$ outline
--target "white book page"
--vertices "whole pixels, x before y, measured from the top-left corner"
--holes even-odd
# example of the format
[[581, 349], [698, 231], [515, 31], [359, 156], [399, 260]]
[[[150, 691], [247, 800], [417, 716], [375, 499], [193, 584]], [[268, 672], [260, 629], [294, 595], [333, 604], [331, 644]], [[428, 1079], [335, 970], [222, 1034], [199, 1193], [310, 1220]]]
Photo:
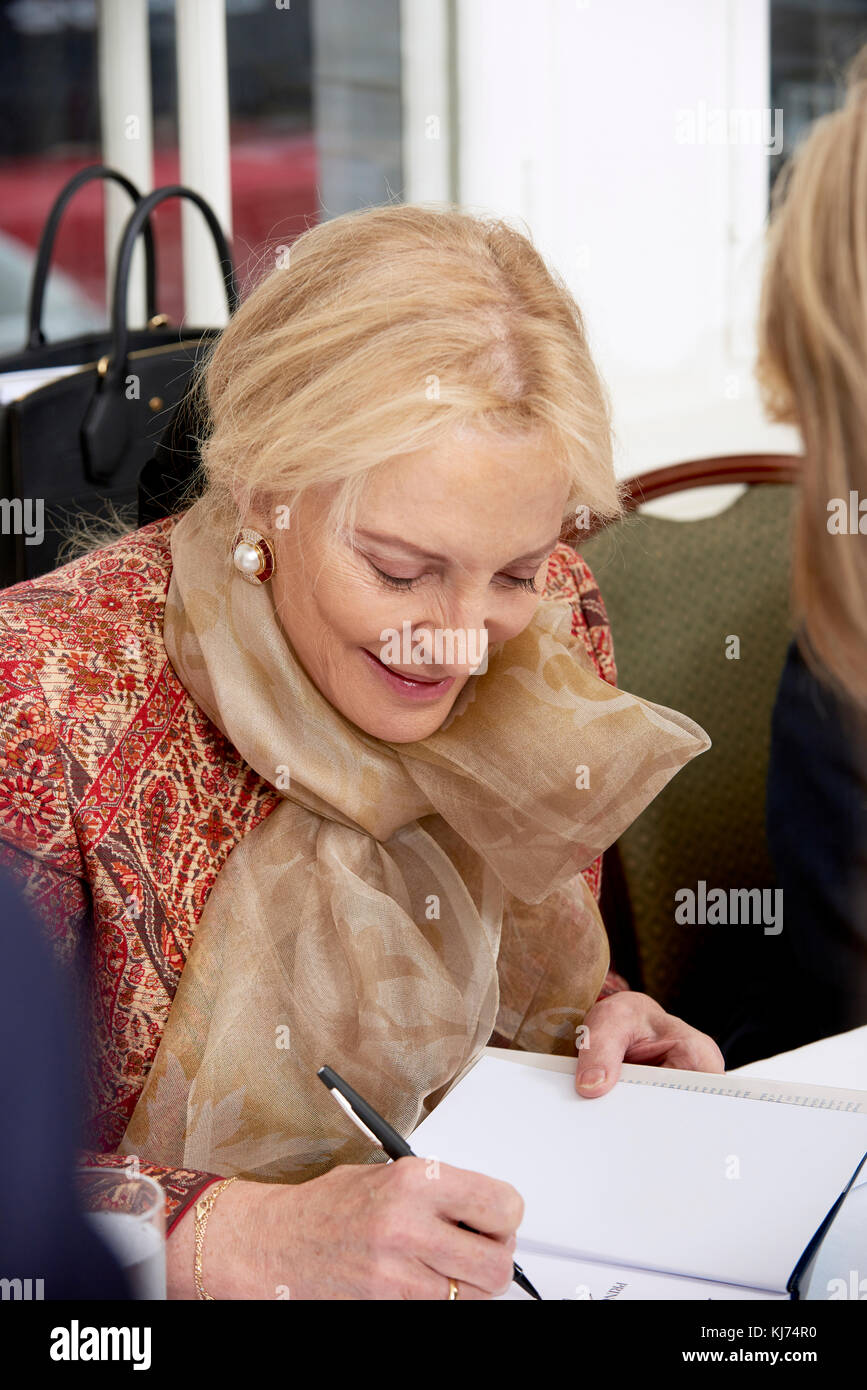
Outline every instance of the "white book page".
[[80, 370], [80, 366], [64, 366], [66, 367], [33, 368], [0, 374], [0, 405], [17, 400], [44, 385]]
[[[776, 1077], [772, 1070], [768, 1076], [764, 1068], [775, 1061], [771, 1058], [769, 1063], [756, 1064], [756, 1071], [736, 1070], [715, 1074], [663, 1067], [623, 1063], [621, 1070], [621, 1081], [655, 1087], [661, 1087], [712, 1094], [724, 1094], [767, 1102], [777, 1102], [867, 1114], [867, 1090]], [[575, 1076], [576, 1057], [527, 1052], [486, 1046], [480, 1055], [491, 1056], [510, 1064], [565, 1072]], [[469, 1073], [474, 1062], [469, 1064], [462, 1075]], [[453, 1084], [457, 1086], [460, 1076]]]
[[[647, 1271], [567, 1259], [559, 1256], [524, 1250], [519, 1240], [516, 1258], [527, 1277], [545, 1300], [606, 1301], [670, 1300], [677, 1301], [738, 1300], [788, 1300], [788, 1295]], [[535, 1301], [513, 1281], [508, 1291], [494, 1301]]]
[[821, 1084], [855, 1088], [867, 1088], [867, 1025], [823, 1039], [768, 1059], [757, 1061], [733, 1070], [729, 1075], [747, 1077], [754, 1076], [807, 1083], [816, 1082]]
[[574, 1063], [568, 1072], [513, 1064], [486, 1054], [415, 1131], [411, 1141], [416, 1153], [512, 1182], [526, 1202], [520, 1241], [542, 1252], [782, 1293], [802, 1252], [867, 1152], [867, 1114], [792, 1104], [757, 1103], [725, 1095], [624, 1083], [600, 1098], [584, 1099], [574, 1090]]

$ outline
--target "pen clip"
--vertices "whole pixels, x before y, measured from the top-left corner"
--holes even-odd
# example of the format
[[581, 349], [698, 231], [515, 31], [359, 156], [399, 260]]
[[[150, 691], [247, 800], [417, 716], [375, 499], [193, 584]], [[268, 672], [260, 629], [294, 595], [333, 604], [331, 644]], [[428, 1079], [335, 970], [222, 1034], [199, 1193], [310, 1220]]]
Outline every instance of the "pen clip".
[[334, 1087], [329, 1087], [332, 1096], [354, 1123], [377, 1147], [381, 1148], [381, 1142], [363, 1122], [356, 1113], [346, 1097]]

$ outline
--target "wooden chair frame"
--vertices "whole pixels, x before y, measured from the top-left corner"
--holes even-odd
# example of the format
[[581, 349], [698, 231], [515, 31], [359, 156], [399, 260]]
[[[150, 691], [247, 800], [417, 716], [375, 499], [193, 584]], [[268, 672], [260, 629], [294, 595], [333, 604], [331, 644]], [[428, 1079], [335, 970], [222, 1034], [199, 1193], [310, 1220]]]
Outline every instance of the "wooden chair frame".
[[[645, 472], [626, 480], [620, 487], [624, 510], [623, 516], [633, 514], [645, 503], [695, 488], [722, 485], [792, 484], [798, 481], [803, 463], [802, 456], [787, 454], [751, 454], [714, 456], [680, 463]], [[580, 550], [582, 543], [623, 517], [616, 517], [610, 522], [597, 522], [586, 529], [567, 524], [561, 536], [562, 540]]]

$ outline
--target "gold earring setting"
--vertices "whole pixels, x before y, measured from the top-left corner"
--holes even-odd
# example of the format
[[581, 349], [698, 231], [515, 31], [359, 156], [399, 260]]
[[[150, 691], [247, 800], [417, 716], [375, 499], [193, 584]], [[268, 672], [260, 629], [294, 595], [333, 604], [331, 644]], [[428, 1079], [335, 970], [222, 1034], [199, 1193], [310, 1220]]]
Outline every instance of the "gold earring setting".
[[253, 528], [245, 527], [239, 531], [234, 539], [232, 557], [234, 566], [240, 575], [246, 582], [257, 585], [265, 584], [272, 577], [275, 566], [274, 552], [268, 540], [260, 533]]

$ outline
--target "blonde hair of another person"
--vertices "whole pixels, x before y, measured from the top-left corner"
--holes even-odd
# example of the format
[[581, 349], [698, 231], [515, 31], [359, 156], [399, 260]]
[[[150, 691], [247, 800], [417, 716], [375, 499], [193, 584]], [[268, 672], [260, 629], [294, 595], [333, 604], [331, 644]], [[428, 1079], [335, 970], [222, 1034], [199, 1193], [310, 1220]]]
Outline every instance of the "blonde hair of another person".
[[590, 354], [581, 314], [568, 288], [546, 265], [527, 237], [500, 219], [478, 217], [456, 207], [388, 205], [352, 212], [306, 230], [239, 308], [210, 352], [204, 382], [211, 432], [202, 442], [206, 506], [212, 507], [220, 542], [228, 547], [240, 514], [266, 496], [274, 507], [291, 507], [308, 488], [333, 485], [332, 523], [351, 526], [365, 479], [377, 465], [470, 431], [539, 442], [570, 483], [568, 514], [606, 518], [620, 514], [620, 494], [613, 472], [610, 406]]
[[806, 456], [795, 523], [793, 567], [793, 604], [805, 638], [803, 654], [815, 671], [860, 706], [867, 706], [867, 540], [855, 530], [837, 531], [829, 522], [839, 506], [849, 513], [850, 493], [867, 500], [867, 45], [850, 66], [846, 100], [841, 109], [816, 121], [775, 185], [761, 303], [757, 375], [770, 418], [799, 426]]

